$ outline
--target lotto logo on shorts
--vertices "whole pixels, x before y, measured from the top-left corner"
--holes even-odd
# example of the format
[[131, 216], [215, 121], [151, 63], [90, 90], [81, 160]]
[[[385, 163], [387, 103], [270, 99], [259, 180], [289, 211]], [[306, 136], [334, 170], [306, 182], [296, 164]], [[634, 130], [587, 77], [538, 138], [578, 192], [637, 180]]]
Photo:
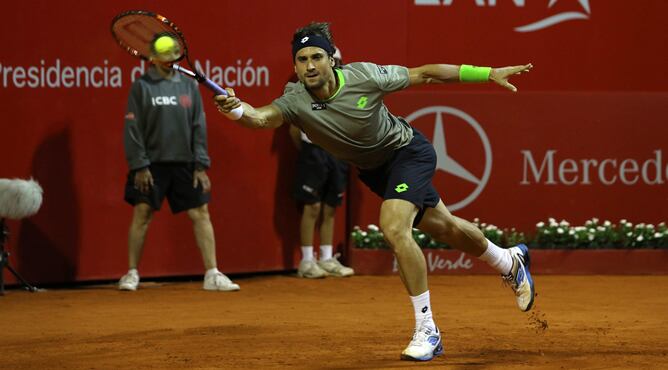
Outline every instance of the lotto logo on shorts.
[[409, 187], [406, 183], [401, 183], [403, 184], [400, 184], [395, 187], [395, 191], [398, 193], [401, 193], [407, 191]]

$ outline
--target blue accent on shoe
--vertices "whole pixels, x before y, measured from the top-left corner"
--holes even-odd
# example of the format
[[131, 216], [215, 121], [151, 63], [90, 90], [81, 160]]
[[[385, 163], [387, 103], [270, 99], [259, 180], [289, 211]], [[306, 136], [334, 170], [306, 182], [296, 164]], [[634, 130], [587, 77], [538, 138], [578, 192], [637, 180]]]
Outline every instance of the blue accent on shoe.
[[518, 244], [517, 246], [522, 252], [524, 260], [524, 263], [527, 268], [527, 270], [530, 266], [530, 258], [529, 251], [528, 247], [524, 244]]
[[433, 359], [435, 357], [443, 354], [444, 351], [441, 339], [435, 336], [430, 338], [429, 339], [430, 343], [432, 338], [436, 338], [438, 339], [438, 343], [432, 353], [424, 356], [422, 357], [414, 357], [403, 355], [401, 357], [402, 360], [421, 361], [429, 361]]
[[[531, 294], [531, 299], [525, 311], [529, 311], [532, 307], [534, 302], [535, 294], [534, 283], [531, 274], [529, 270], [530, 266], [530, 257], [528, 247], [524, 244], [520, 244], [517, 246], [522, 252], [523, 260], [525, 268], [521, 270], [525, 273], [530, 286]], [[523, 274], [518, 271], [518, 277]], [[522, 281], [519, 278], [518, 281]]]

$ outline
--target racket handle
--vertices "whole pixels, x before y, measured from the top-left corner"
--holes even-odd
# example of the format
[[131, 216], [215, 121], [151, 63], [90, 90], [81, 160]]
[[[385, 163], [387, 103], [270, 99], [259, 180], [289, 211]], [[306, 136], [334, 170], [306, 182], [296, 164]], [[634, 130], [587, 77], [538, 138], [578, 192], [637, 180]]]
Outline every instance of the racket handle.
[[[222, 95], [227, 96], [229, 95], [226, 90], [225, 90], [217, 84], [202, 74], [191, 71], [175, 63], [172, 66], [172, 68], [190, 77], [195, 79], [217, 95]], [[243, 107], [239, 106], [228, 113], [223, 114], [227, 117], [233, 120], [237, 120], [241, 118], [243, 114]]]
[[[204, 80], [200, 82], [217, 95], [221, 95], [228, 96], [227, 91], [209, 79], [204, 76]], [[239, 106], [228, 113], [224, 113], [225, 116], [232, 120], [237, 120], [241, 118], [243, 114], [243, 107]]]

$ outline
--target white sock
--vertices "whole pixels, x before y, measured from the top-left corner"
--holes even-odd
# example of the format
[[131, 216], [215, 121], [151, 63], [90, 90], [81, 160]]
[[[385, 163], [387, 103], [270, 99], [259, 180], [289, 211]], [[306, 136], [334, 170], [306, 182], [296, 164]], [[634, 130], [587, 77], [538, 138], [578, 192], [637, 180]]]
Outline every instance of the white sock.
[[508, 274], [511, 270], [513, 263], [511, 255], [508, 249], [504, 249], [497, 246], [493, 243], [487, 239], [488, 245], [486, 250], [479, 258], [487, 263], [501, 274]]
[[208, 269], [205, 274], [205, 276], [208, 276], [213, 275], [219, 273], [219, 271], [215, 266], [214, 268]]
[[314, 260], [313, 246], [309, 246], [311, 245], [307, 246], [303, 246], [301, 247], [302, 255], [302, 261], [313, 260]]
[[132, 274], [138, 276], [139, 274], [138, 275], [138, 270], [135, 268], [133, 268], [128, 270], [128, 274]]
[[333, 246], [331, 245], [321, 245], [320, 248], [320, 253], [319, 260], [322, 261], [329, 259], [331, 259], [333, 255]]
[[433, 328], [435, 328], [435, 324], [433, 320], [432, 312], [430, 304], [430, 294], [428, 289], [427, 291], [417, 296], [410, 296], [414, 309], [415, 318], [416, 324], [416, 328], [420, 327], [421, 323], [427, 320], [429, 325]]

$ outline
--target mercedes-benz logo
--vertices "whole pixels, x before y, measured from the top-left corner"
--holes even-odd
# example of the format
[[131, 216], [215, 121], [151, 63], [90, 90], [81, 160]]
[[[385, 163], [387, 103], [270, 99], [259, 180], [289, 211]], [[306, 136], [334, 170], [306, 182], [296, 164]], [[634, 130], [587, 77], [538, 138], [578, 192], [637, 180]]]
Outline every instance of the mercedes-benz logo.
[[[489, 179], [492, 168], [492, 152], [490, 143], [486, 134], [478, 122], [468, 114], [458, 109], [446, 106], [432, 106], [420, 109], [407, 116], [406, 120], [411, 123], [421, 117], [434, 114], [434, 135], [432, 141], [437, 157], [437, 164], [436, 169], [447, 173], [472, 183], [476, 185], [475, 189], [463, 199], [452, 204], [445, 204], [451, 212], [464, 208], [475, 200], [483, 190]], [[449, 115], [457, 117], [467, 123], [476, 133], [479, 136], [481, 148], [484, 152], [485, 163], [483, 172], [481, 177], [477, 177], [463, 166], [447, 153], [446, 138], [443, 122], [443, 115]], [[475, 147], [475, 143], [473, 143], [472, 147]]]

